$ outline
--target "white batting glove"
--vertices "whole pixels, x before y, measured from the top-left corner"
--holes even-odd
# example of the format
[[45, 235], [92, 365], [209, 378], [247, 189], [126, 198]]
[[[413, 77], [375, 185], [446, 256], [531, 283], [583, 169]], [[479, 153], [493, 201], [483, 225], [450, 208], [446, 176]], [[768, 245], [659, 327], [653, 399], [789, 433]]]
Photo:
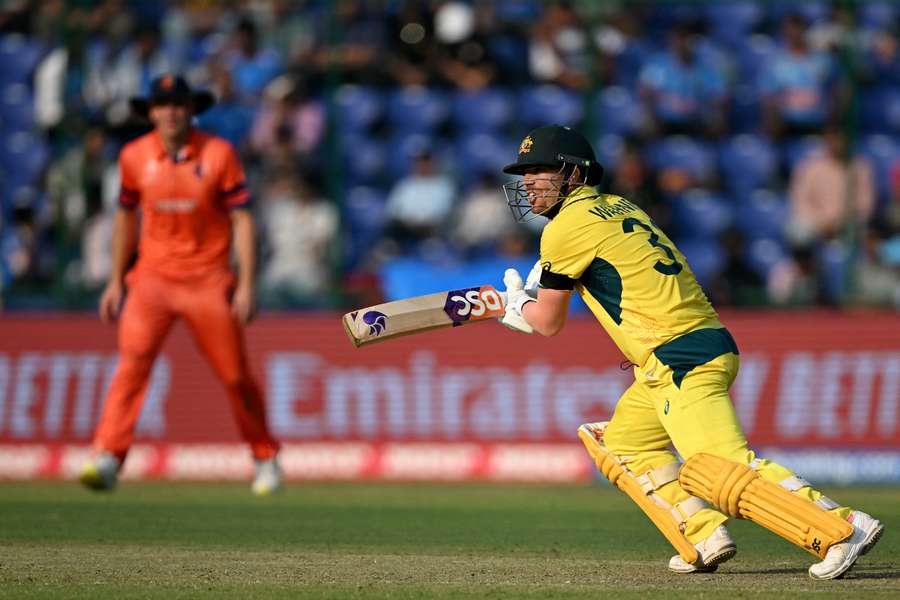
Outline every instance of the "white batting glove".
[[519, 273], [514, 269], [509, 268], [505, 271], [503, 280], [506, 287], [507, 301], [504, 317], [501, 319], [501, 323], [512, 330], [524, 333], [531, 334], [534, 330], [525, 319], [522, 313], [522, 308], [525, 304], [535, 300], [524, 290], [524, 283]]
[[526, 278], [524, 288], [530, 297], [537, 299], [538, 289], [543, 268], [539, 260], [534, 265]]

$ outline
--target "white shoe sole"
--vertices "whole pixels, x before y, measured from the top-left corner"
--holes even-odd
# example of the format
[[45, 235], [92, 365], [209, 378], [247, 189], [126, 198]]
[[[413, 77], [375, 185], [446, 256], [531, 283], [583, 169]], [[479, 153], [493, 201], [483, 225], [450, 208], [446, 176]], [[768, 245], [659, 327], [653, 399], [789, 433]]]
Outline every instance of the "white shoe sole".
[[884, 531], [884, 525], [877, 521], [877, 527], [868, 533], [858, 553], [844, 561], [839, 569], [827, 576], [817, 576], [809, 572], [810, 577], [816, 580], [828, 580], [840, 578], [848, 572], [855, 563], [858, 558], [868, 553], [874, 547], [881, 537]]
[[709, 558], [702, 566], [698, 566], [688, 565], [692, 568], [684, 570], [678, 570], [670, 568], [671, 572], [682, 575], [697, 573], [711, 573], [716, 571], [719, 564], [726, 562], [736, 555], [736, 546], [731, 546], [723, 549]]

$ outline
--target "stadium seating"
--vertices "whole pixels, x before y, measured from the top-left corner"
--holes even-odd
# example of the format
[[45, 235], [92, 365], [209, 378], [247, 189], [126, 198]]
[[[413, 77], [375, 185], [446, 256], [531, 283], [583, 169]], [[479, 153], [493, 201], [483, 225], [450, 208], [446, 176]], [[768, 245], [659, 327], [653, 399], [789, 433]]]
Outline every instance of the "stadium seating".
[[774, 268], [781, 262], [790, 256], [789, 252], [781, 241], [770, 238], [760, 238], [747, 240], [747, 249], [746, 258], [751, 267], [764, 278], [767, 278]]
[[733, 220], [733, 209], [731, 203], [726, 199], [703, 189], [693, 189], [672, 200], [672, 219], [673, 231], [680, 239], [689, 238], [717, 239], [731, 224]]
[[680, 135], [668, 137], [651, 145], [648, 151], [649, 162], [655, 169], [676, 168], [688, 172], [697, 181], [707, 180], [714, 172], [715, 164], [711, 149], [705, 144], [696, 139]]
[[735, 1], [731, 2], [711, 2], [705, 5], [705, 13], [711, 36], [716, 40], [731, 47], [737, 47], [743, 38], [757, 26], [764, 17], [765, 11], [759, 3], [750, 1]]
[[386, 151], [385, 144], [373, 136], [357, 135], [340, 138], [341, 152], [347, 180], [346, 185], [351, 186], [378, 183], [385, 173], [386, 165]]
[[376, 187], [364, 186], [358, 186], [348, 189], [345, 195], [342, 218], [349, 235], [343, 236], [344, 248], [344, 256], [348, 267], [352, 269], [363, 258], [365, 254], [381, 237], [385, 223], [385, 210], [386, 198], [385, 193]]
[[371, 129], [384, 113], [384, 99], [378, 91], [364, 86], [352, 84], [344, 84], [337, 88], [334, 95], [334, 104], [336, 111], [335, 121], [339, 130], [344, 133], [362, 133]]
[[535, 86], [527, 86], [519, 93], [518, 116], [519, 123], [529, 129], [548, 123], [553, 123], [570, 126], [574, 126], [580, 123], [584, 115], [584, 110], [581, 97], [578, 93], [555, 85], [546, 84]]
[[498, 88], [490, 88], [473, 92], [462, 90], [456, 92], [452, 98], [452, 112], [453, 124], [458, 130], [463, 132], [498, 131], [507, 126], [512, 120], [515, 110], [514, 100], [509, 91]]
[[894, 167], [900, 168], [900, 141], [887, 135], [876, 134], [867, 136], [860, 141], [859, 150], [871, 163], [875, 180], [879, 204], [883, 207], [890, 200], [891, 190], [891, 172]]
[[34, 99], [27, 85], [23, 83], [9, 83], [0, 90], [0, 119], [2, 117], [3, 129], [7, 131], [28, 131], [34, 126]]
[[742, 134], [734, 137], [722, 145], [719, 154], [719, 165], [722, 185], [738, 195], [769, 184], [777, 171], [777, 153], [771, 143], [763, 137], [747, 134]]
[[748, 240], [764, 239], [781, 240], [783, 236], [783, 230], [788, 214], [788, 207], [785, 199], [782, 195], [767, 189], [760, 189], [741, 197], [737, 204], [735, 216], [735, 224]]
[[450, 104], [446, 95], [439, 90], [420, 86], [409, 86], [397, 89], [389, 93], [387, 104], [389, 122], [393, 130], [403, 133], [433, 133], [447, 118], [450, 111]]
[[707, 288], [721, 272], [724, 265], [724, 255], [718, 242], [714, 240], [695, 238], [684, 240], [678, 240], [677, 245], [678, 249], [682, 252], [701, 286]]
[[646, 124], [647, 116], [642, 104], [634, 94], [626, 88], [621, 86], [609, 86], [601, 90], [594, 98], [591, 106], [595, 124], [598, 130], [606, 134], [627, 135], [635, 134]]
[[518, 142], [499, 135], [484, 132], [464, 135], [458, 139], [455, 153], [457, 178], [465, 188], [473, 183], [482, 175], [487, 174], [500, 176], [504, 165], [514, 162], [518, 146]]
[[30, 79], [44, 54], [44, 50], [38, 42], [19, 33], [8, 33], [0, 36], [0, 64], [4, 65], [0, 71], [0, 85], [11, 83], [30, 83]]

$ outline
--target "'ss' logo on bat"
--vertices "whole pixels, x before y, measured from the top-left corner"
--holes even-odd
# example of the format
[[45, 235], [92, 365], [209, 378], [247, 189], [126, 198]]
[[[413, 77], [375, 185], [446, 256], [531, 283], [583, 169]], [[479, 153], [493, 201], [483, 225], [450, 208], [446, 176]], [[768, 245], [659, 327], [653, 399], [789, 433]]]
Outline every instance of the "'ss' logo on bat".
[[377, 336], [386, 330], [387, 324], [386, 314], [376, 311], [367, 311], [362, 318], [363, 322], [367, 324], [369, 329], [369, 335]]

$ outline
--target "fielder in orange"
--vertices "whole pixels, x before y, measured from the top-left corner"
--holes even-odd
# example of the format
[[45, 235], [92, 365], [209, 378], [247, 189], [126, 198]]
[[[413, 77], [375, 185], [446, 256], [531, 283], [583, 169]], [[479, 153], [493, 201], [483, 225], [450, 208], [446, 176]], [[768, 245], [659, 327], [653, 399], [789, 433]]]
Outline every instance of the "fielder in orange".
[[[183, 78], [166, 74], [153, 82], [149, 97], [132, 99], [132, 110], [153, 122], [154, 130], [126, 145], [120, 154], [121, 196], [113, 233], [113, 272], [100, 300], [99, 313], [104, 322], [114, 321], [120, 314], [118, 342], [120, 358], [94, 438], [95, 456], [84, 465], [79, 480], [91, 489], [113, 489], [132, 441], [150, 371], [166, 336], [176, 318], [185, 320], [196, 342], [223, 383], [242, 436], [250, 446], [257, 468], [252, 490], [262, 496], [281, 488], [281, 471], [277, 458], [279, 446], [267, 429], [263, 396], [248, 367], [241, 330], [254, 314], [255, 227], [248, 206], [251, 199], [237, 154], [229, 142], [191, 127], [191, 119], [214, 104], [212, 93], [192, 91]], [[139, 207], [141, 214], [138, 259], [126, 276], [126, 270], [136, 245]], [[237, 278], [229, 267], [232, 240], [236, 250], [238, 265]]]

